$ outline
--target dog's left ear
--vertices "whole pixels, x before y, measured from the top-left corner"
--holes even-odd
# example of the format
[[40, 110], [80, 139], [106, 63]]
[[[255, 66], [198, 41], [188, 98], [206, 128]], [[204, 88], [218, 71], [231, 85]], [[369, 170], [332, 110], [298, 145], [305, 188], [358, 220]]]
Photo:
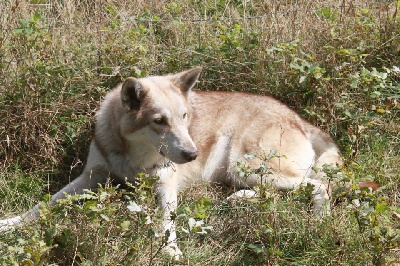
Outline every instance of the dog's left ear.
[[126, 79], [122, 85], [120, 96], [121, 96], [122, 106], [128, 111], [132, 109], [139, 109], [141, 104], [147, 93], [148, 92], [148, 88], [144, 87], [138, 79], [131, 77], [130, 77]]
[[199, 77], [202, 70], [202, 67], [198, 67], [173, 75], [172, 78], [173, 83], [183, 91], [181, 92], [187, 92], [191, 89], [192, 89]]

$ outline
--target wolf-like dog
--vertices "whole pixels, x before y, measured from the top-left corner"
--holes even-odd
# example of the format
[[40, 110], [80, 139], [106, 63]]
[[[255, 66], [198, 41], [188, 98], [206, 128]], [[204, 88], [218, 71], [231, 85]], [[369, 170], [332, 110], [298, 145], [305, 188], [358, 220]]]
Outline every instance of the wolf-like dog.
[[[325, 164], [340, 165], [341, 161], [338, 148], [329, 135], [307, 122], [285, 105], [271, 97], [239, 92], [213, 92], [192, 90], [203, 68], [198, 67], [181, 73], [162, 76], [153, 76], [142, 78], [128, 78], [105, 96], [96, 117], [95, 135], [91, 143], [87, 163], [82, 174], [52, 197], [51, 205], [68, 194], [83, 193], [84, 189], [94, 188], [111, 178], [120, 182], [129, 181], [133, 183], [139, 173], [144, 172], [159, 177], [156, 189], [164, 215], [163, 229], [169, 236], [166, 251], [177, 259], [181, 254], [176, 241], [175, 224], [170, 217], [177, 207], [177, 196], [179, 190], [198, 180], [227, 184], [239, 189], [253, 187], [261, 182], [268, 182], [279, 189], [294, 189], [306, 183], [314, 185], [313, 212], [318, 215], [329, 212], [329, 189], [323, 178], [323, 174], [315, 172], [313, 166], [321, 168]], [[272, 151], [278, 156], [272, 156], [268, 161], [269, 174], [263, 177], [253, 174], [245, 179], [238, 177], [237, 162], [243, 162], [253, 168], [258, 168], [263, 161], [263, 155]], [[25, 221], [38, 218], [38, 205], [21, 216], [1, 220], [2, 229], [13, 227]]]

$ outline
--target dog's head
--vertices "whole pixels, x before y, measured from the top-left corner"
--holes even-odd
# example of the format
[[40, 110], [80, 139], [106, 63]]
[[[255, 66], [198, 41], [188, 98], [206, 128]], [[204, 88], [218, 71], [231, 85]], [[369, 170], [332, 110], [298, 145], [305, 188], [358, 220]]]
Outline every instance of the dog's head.
[[127, 78], [123, 84], [121, 90], [121, 101], [126, 113], [121, 124], [121, 130], [125, 137], [132, 142], [153, 147], [159, 154], [178, 164], [189, 162], [195, 159], [198, 155], [198, 151], [189, 133], [189, 126], [192, 113], [191, 107], [189, 102], [190, 92], [192, 88], [195, 84], [201, 72], [202, 68], [198, 67], [187, 71], [172, 75], [162, 76], [155, 76], [138, 79], [134, 78]]

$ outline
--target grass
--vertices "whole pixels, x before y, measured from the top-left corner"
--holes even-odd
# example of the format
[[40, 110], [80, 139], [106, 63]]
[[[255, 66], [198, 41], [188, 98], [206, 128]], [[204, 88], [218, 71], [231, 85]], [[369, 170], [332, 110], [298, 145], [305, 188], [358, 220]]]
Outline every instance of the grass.
[[[179, 244], [185, 255], [181, 262], [173, 262], [158, 250], [164, 245], [162, 237], [156, 237], [160, 224], [151, 189], [135, 190], [106, 186], [89, 199], [78, 204], [68, 201], [50, 210], [44, 203], [42, 220], [9, 234], [0, 235], [0, 263], [6, 265], [265, 265], [399, 265], [399, 259], [400, 110], [400, 49], [399, 2], [343, 1], [210, 1], [85, 1], [27, 0], [1, 2], [0, 49], [0, 217], [18, 214], [57, 191], [80, 173], [83, 167], [93, 129], [94, 114], [103, 96], [114, 86], [128, 76], [141, 76], [175, 72], [199, 65], [205, 68], [197, 88], [203, 90], [245, 91], [275, 96], [296, 110], [308, 120], [330, 133], [340, 145], [345, 163], [344, 171], [351, 181], [375, 180], [382, 186], [377, 192], [371, 193], [352, 187], [338, 196], [331, 219], [317, 220], [308, 213], [307, 188], [283, 194], [267, 186], [265, 196], [257, 201], [228, 203], [225, 199], [231, 192], [219, 187], [197, 186], [182, 193], [177, 217]], [[213, 228], [206, 234], [199, 234], [203, 226], [189, 228], [189, 218], [197, 218]], [[145, 208], [142, 213], [130, 212], [127, 207], [132, 199]], [[356, 198], [364, 203], [358, 207], [353, 204]]]

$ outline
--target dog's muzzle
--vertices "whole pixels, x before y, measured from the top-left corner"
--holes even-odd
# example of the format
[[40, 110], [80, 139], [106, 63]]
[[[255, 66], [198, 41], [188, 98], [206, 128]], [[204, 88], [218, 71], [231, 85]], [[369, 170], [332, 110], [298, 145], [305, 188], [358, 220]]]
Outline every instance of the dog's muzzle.
[[183, 151], [182, 153], [182, 157], [189, 162], [195, 160], [198, 156], [198, 150], [193, 150], [195, 151]]

